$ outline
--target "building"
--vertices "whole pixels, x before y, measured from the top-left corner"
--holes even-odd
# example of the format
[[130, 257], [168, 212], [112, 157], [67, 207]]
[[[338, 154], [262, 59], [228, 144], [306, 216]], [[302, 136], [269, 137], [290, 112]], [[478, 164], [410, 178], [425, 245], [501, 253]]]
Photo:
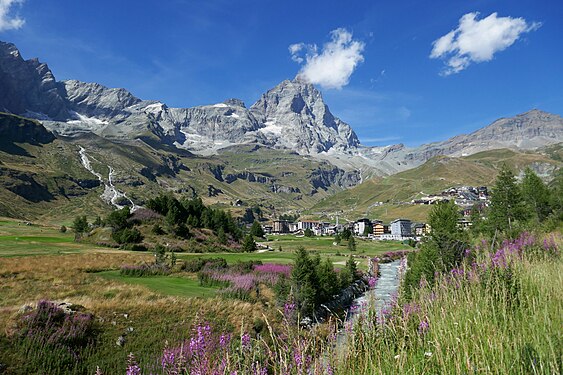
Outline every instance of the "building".
[[415, 225], [414, 223], [413, 229], [414, 235], [417, 237], [421, 237], [427, 235], [429, 232], [429, 225], [424, 223], [416, 223]]
[[290, 224], [288, 221], [284, 220], [277, 220], [273, 222], [272, 232], [281, 234], [290, 232], [289, 224]]
[[411, 225], [411, 221], [407, 219], [397, 219], [393, 221], [392, 221], [390, 227], [391, 225], [391, 234], [397, 236], [408, 237], [412, 235]]
[[363, 218], [358, 220], [353, 224], [353, 231], [355, 235], [362, 236], [368, 232], [369, 235], [373, 232], [372, 225], [370, 220], [366, 218]]
[[303, 221], [299, 221], [297, 224], [297, 230], [306, 231], [304, 230], [310, 229], [308, 230], [313, 230], [319, 223], [318, 221], [304, 220]]
[[375, 236], [379, 236], [385, 234], [385, 225], [383, 225], [383, 223], [379, 221], [373, 223], [373, 233]]

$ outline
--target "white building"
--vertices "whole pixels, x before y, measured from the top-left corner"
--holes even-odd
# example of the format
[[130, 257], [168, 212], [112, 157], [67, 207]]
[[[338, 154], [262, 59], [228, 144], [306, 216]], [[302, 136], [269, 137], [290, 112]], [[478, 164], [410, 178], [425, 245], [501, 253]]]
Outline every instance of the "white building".
[[393, 235], [405, 237], [411, 236], [412, 234], [411, 224], [412, 224], [410, 220], [406, 219], [397, 219], [393, 221], [392, 221], [390, 227], [391, 225], [391, 234]]

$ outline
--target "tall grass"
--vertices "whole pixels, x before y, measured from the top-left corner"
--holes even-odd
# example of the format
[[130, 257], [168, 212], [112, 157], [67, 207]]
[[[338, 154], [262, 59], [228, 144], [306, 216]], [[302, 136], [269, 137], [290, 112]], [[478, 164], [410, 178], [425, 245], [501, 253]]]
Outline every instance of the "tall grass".
[[513, 242], [506, 242], [490, 254], [488, 245], [475, 248], [467, 263], [445, 275], [438, 275], [436, 285], [421, 285], [409, 302], [399, 300], [383, 311], [367, 310], [341, 336], [343, 340], [329, 330], [322, 335], [319, 326], [310, 331], [291, 326], [288, 322], [280, 332], [270, 328], [268, 334], [251, 339], [242, 331], [239, 340], [232, 341], [230, 346], [221, 346], [219, 336], [211, 336], [211, 327], [201, 328], [191, 338], [173, 352], [173, 359], [160, 367], [161, 373], [200, 374], [391, 374], [561, 374], [562, 343], [563, 277], [561, 256], [555, 242], [550, 240], [543, 243], [527, 233]]
[[563, 270], [561, 258], [553, 240], [542, 242], [526, 234], [518, 240], [505, 243], [491, 255], [482, 247], [473, 264], [467, 264], [447, 275], [439, 275], [435, 288], [424, 284], [415, 295], [412, 302], [395, 306], [382, 325], [373, 312], [369, 314], [355, 326], [348, 340], [348, 345], [341, 357], [338, 374], [474, 374], [560, 374], [562, 370], [562, 352]]

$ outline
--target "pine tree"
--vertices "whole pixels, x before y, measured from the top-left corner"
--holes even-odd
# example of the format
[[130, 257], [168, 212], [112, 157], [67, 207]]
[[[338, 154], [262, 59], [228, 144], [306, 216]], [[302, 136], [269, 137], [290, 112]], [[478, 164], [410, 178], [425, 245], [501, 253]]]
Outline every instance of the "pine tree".
[[242, 250], [244, 252], [253, 252], [257, 250], [257, 246], [252, 235], [250, 234], [246, 236], [243, 243]]
[[356, 251], [356, 242], [354, 236], [350, 236], [348, 240], [348, 249], [351, 251]]
[[219, 228], [218, 232], [217, 233], [218, 240], [220, 244], [226, 245], [228, 241], [225, 231], [224, 232], [223, 228]]
[[441, 202], [434, 205], [431, 210], [428, 216], [428, 220], [432, 230], [429, 237], [428, 246], [432, 246], [438, 253], [440, 262], [435, 266], [448, 270], [456, 266], [461, 262], [465, 250], [468, 246], [468, 242], [467, 235], [458, 224], [460, 214], [456, 205], [452, 200], [448, 202]]
[[291, 274], [292, 285], [295, 291], [294, 296], [300, 310], [303, 315], [308, 315], [312, 313], [318, 301], [318, 293], [319, 287], [318, 276], [312, 260], [309, 256], [307, 252], [303, 247], [299, 247], [296, 252], [295, 259]]
[[342, 240], [340, 235], [338, 234], [336, 234], [334, 240], [334, 242], [338, 245], [340, 245], [341, 241]]
[[355, 261], [353, 256], [351, 255], [350, 254], [349, 258], [346, 263], [346, 267], [350, 273], [352, 277], [352, 281], [356, 280], [358, 276], [357, 266], [356, 261]]
[[491, 232], [498, 230], [505, 233], [511, 234], [517, 222], [521, 222], [526, 220], [528, 216], [519, 186], [513, 173], [504, 163], [492, 189], [491, 200], [488, 221], [488, 226]]
[[551, 196], [550, 191], [541, 179], [528, 167], [524, 173], [524, 177], [521, 183], [521, 187], [523, 198], [526, 203], [540, 222], [543, 221], [548, 217], [552, 210], [550, 203], [551, 203]]
[[72, 226], [75, 233], [80, 234], [88, 231], [89, 228], [86, 216], [79, 216], [75, 218], [73, 222], [73, 226]]
[[258, 221], [254, 221], [252, 225], [249, 233], [255, 237], [259, 237], [261, 238], [265, 236], [265, 234], [262, 228], [262, 227]]
[[338, 277], [335, 271], [331, 260], [327, 258], [317, 266], [317, 272], [319, 283], [319, 299], [321, 303], [328, 301], [333, 298], [331, 297], [338, 293], [340, 288], [339, 287]]

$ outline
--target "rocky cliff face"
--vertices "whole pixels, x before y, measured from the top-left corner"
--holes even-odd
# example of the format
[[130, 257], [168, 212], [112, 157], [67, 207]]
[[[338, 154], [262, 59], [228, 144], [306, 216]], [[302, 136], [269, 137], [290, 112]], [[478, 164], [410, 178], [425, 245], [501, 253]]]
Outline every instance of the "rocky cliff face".
[[[497, 148], [531, 149], [563, 141], [563, 120], [559, 116], [536, 110], [511, 118], [501, 119], [486, 127], [471, 134], [458, 136], [445, 141], [412, 148], [396, 145], [385, 147], [363, 147], [350, 126], [332, 115], [320, 92], [311, 85], [298, 79], [284, 81], [261, 96], [259, 100], [248, 109], [239, 99], [230, 99], [222, 103], [191, 108], [170, 108], [161, 102], [140, 100], [124, 89], [108, 88], [98, 84], [73, 81], [57, 82], [46, 64], [41, 63], [36, 59], [24, 60], [13, 44], [0, 42], [0, 110], [42, 120], [46, 127], [57, 134], [72, 136], [86, 132], [91, 132], [108, 139], [133, 139], [141, 137], [187, 149], [203, 155], [213, 154], [226, 147], [248, 143], [256, 143], [275, 148], [289, 149], [303, 155], [311, 155], [328, 161], [340, 168], [349, 171], [362, 171], [362, 176], [393, 174], [419, 165], [436, 155], [459, 156]], [[344, 186], [353, 183], [350, 177], [342, 177]], [[323, 176], [313, 176], [314, 181], [322, 182]]]
[[124, 89], [110, 89], [99, 84], [95, 83], [86, 83], [74, 80], [70, 80], [61, 82], [67, 101], [68, 107], [73, 111], [88, 117], [106, 120], [112, 120], [119, 116], [127, 116], [126, 108], [142, 101]]
[[65, 100], [49, 67], [36, 59], [24, 60], [15, 45], [8, 43], [0, 42], [0, 110], [42, 119], [47, 117], [60, 120], [64, 120], [68, 118]]
[[296, 79], [292, 81], [286, 80], [263, 95], [251, 108], [252, 113], [263, 125], [259, 131], [269, 139], [273, 139], [275, 145], [293, 149], [301, 153], [310, 154], [315, 154], [331, 150], [336, 151], [345, 151], [360, 145], [359, 140], [350, 126], [333, 116], [328, 107], [324, 102], [321, 93], [309, 84]]

